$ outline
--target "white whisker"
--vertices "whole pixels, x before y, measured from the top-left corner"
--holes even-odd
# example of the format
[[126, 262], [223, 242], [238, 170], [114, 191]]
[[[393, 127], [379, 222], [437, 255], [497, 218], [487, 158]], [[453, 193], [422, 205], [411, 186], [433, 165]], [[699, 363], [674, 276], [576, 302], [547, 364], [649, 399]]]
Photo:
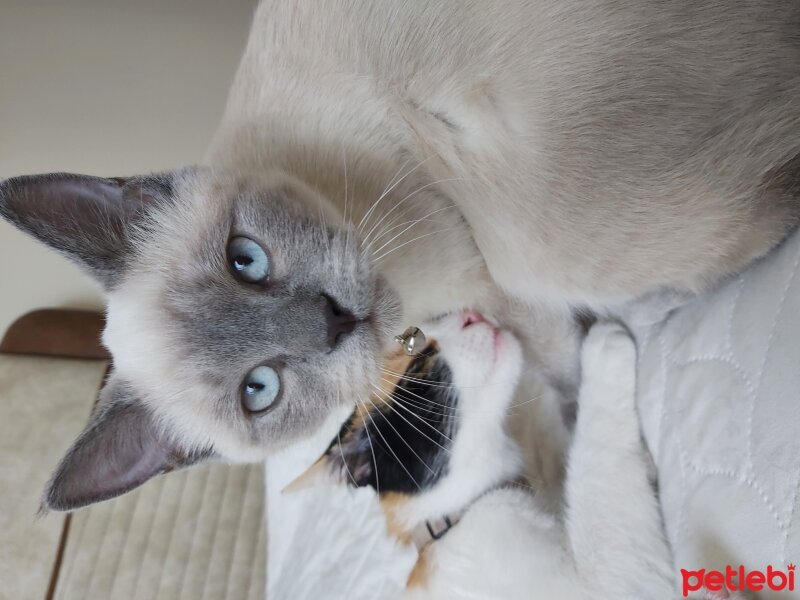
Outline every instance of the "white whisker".
[[[442, 383], [438, 381], [412, 377], [402, 373], [399, 373], [380, 367], [380, 370], [387, 375], [393, 376], [412, 382], [430, 386], [433, 387], [437, 387], [449, 389], [456, 389], [457, 385], [450, 383]], [[388, 379], [386, 383], [391, 383]]]
[[376, 410], [384, 419], [389, 426], [394, 430], [397, 435], [420, 462], [428, 469], [431, 474], [435, 474], [434, 470], [430, 467], [425, 462], [417, 453], [411, 445], [401, 435], [388, 419], [385, 414], [378, 410], [376, 406], [372, 400], [368, 399], [370, 403]]
[[[398, 403], [398, 406], [400, 406], [405, 410], [427, 425], [437, 433], [441, 434], [446, 439], [452, 443], [452, 440], [432, 425], [417, 415], [407, 407]], [[398, 412], [396, 414], [406, 422], [410, 426], [416, 430], [421, 435], [444, 450], [449, 452], [449, 450], [428, 436], [416, 427]], [[390, 408], [395, 404], [393, 403], [389, 404]], [[396, 396], [392, 398], [396, 400]]]
[[346, 152], [344, 144], [342, 142], [343, 165], [344, 173], [344, 200], [343, 219], [345, 223], [346, 230], [345, 247], [349, 247], [351, 231], [351, 223], [348, 214], [348, 179], [347, 175]]
[[[370, 448], [373, 461], [375, 478], [376, 484], [376, 492], [380, 495], [380, 490], [378, 468], [377, 461], [375, 453], [373, 444], [369, 432], [369, 428], [365, 425], [365, 430], [367, 435], [368, 441]], [[365, 404], [359, 402], [358, 398], [356, 398], [356, 402], [360, 405], [367, 415], [369, 416], [369, 412]], [[371, 417], [368, 418], [372, 421]], [[374, 426], [374, 420], [373, 423]]]
[[[350, 470], [348, 465], [342, 448], [341, 437], [341, 427], [337, 431], [337, 440], [343, 464], [350, 480], [351, 480], [354, 486], [357, 486], [357, 483], [353, 475]], [[337, 406], [339, 403], [339, 395], [341, 391], [337, 390]]]
[[[364, 404], [367, 416], [370, 420], [375, 428], [375, 432], [380, 436], [386, 446], [387, 449], [392, 455], [401, 467], [411, 479], [420, 491], [423, 490], [419, 484], [414, 478], [403, 463], [396, 454], [375, 423], [368, 409], [366, 409], [366, 404]], [[377, 463], [376, 465], [376, 474], [377, 472]]]
[[382, 259], [405, 246], [430, 236], [450, 231], [462, 229], [459, 227], [451, 227], [431, 232], [414, 238], [408, 241], [403, 243], [396, 247], [389, 250], [373, 259], [376, 262]]
[[[408, 398], [401, 398], [394, 392], [386, 395], [384, 391], [385, 397], [390, 397], [397, 401], [401, 401], [412, 407], [418, 408], [432, 414], [450, 418], [456, 417], [459, 411], [458, 407], [451, 406], [432, 400], [419, 398], [426, 404], [422, 404], [418, 401]], [[428, 404], [442, 408], [450, 412], [439, 412], [429, 408]], [[418, 397], [418, 396], [409, 390], [404, 388], [404, 391]]]
[[[413, 392], [407, 388], [403, 388], [403, 392], [404, 391], [425, 403], [429, 403], [437, 406], [451, 410], [452, 412], [456, 412], [459, 410], [455, 407], [430, 399], [424, 398]], [[424, 405], [419, 405], [419, 403], [412, 402], [409, 400], [414, 406], [418, 406], [421, 408], [425, 408]], [[391, 384], [391, 381], [382, 378], [382, 381]], [[390, 395], [394, 398], [397, 398], [397, 395], [394, 392]]]
[[411, 192], [402, 199], [381, 217], [364, 236], [364, 241], [365, 243], [369, 241], [370, 237], [378, 226], [397, 209], [410, 199], [426, 189], [444, 182], [453, 181], [458, 181], [464, 178], [446, 178], [444, 179], [436, 180], [423, 185]]
[[[408, 176], [420, 167], [434, 156], [430, 156], [420, 161], [415, 167], [414, 167], [408, 171], [394, 183], [389, 183], [386, 188], [361, 219], [357, 228], [357, 231], [362, 232], [362, 225], [366, 226], [366, 221], [385, 197]], [[398, 172], [408, 163], [407, 159], [400, 168]], [[396, 173], [393, 179], [398, 175]]]
[[515, 408], [529, 404], [537, 401], [543, 398], [541, 394], [527, 400], [516, 403], [510, 404], [508, 408], [509, 410]]
[[[429, 213], [423, 217], [410, 222], [407, 227], [394, 236], [374, 251], [376, 254], [399, 237], [404, 234], [416, 225], [426, 220], [435, 214], [447, 209], [455, 208], [457, 206], [453, 204], [436, 210]], [[368, 243], [368, 248], [373, 243], [378, 241], [382, 237], [388, 233], [391, 229], [385, 231]]]

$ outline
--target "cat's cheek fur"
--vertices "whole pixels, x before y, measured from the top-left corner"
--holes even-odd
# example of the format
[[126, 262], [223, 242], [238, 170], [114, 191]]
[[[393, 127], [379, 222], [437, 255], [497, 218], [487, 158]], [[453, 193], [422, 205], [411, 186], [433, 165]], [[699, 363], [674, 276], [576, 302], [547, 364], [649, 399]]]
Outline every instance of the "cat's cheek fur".
[[273, 409], [262, 415], [247, 415], [241, 408], [238, 393], [240, 382], [236, 374], [220, 379], [207, 372], [202, 361], [193, 360], [186, 347], [173, 343], [175, 323], [163, 308], [161, 284], [151, 277], [135, 273], [108, 295], [109, 311], [103, 343], [113, 351], [116, 372], [134, 386], [144, 402], [174, 438], [187, 448], [213, 447], [216, 457], [233, 462], [261, 461], [271, 451], [287, 442], [287, 434], [300, 435], [322, 421], [332, 408], [364, 396], [363, 388], [377, 373], [376, 355], [380, 354], [384, 338], [388, 338], [398, 303], [391, 290], [379, 281], [375, 282], [376, 307], [385, 317], [370, 325], [359, 325], [364, 329], [358, 337], [348, 337], [335, 352], [316, 358], [317, 364], [310, 366], [303, 362], [289, 364], [282, 370], [282, 397]]
[[177, 443], [186, 448], [212, 447], [218, 457], [235, 462], [262, 461], [267, 455], [263, 446], [247, 442], [240, 428], [234, 428], [230, 422], [219, 419], [210, 400], [218, 396], [218, 390], [209, 384], [186, 375], [176, 353], [163, 343], [164, 322], [157, 311], [131, 310], [135, 306], [147, 306], [149, 301], [148, 286], [132, 284], [108, 295], [109, 309], [107, 325], [103, 335], [104, 345], [114, 349], [115, 371], [122, 377], [132, 382], [141, 395], [141, 401], [149, 407]]

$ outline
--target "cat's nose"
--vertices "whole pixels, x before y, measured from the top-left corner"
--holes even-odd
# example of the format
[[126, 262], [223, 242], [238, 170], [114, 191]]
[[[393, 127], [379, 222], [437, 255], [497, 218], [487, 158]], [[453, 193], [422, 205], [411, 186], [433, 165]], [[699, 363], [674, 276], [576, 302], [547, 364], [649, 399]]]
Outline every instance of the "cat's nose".
[[344, 339], [348, 335], [354, 330], [359, 320], [353, 314], [339, 306], [333, 298], [323, 294], [325, 302], [324, 311], [327, 329], [327, 343], [330, 350], [334, 350]]

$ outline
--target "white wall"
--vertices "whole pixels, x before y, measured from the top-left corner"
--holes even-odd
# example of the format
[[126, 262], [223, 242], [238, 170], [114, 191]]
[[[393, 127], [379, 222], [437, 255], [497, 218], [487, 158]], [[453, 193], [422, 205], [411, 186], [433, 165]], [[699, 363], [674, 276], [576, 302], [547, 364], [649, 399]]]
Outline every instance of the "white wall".
[[[228, 88], [244, 45], [255, 0], [0, 0], [0, 178], [26, 173], [69, 171], [114, 176], [161, 170], [201, 160], [222, 111]], [[16, 317], [37, 307], [100, 307], [103, 301], [96, 286], [67, 261], [0, 221], [0, 336]]]

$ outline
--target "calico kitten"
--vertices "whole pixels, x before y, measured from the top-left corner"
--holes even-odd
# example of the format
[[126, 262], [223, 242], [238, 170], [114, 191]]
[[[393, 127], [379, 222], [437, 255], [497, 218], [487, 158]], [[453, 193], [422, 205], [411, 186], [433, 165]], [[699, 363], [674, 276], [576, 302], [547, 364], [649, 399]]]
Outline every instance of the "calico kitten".
[[416, 358], [396, 354], [387, 360], [388, 371], [398, 374], [355, 411], [318, 462], [288, 488], [293, 489], [331, 478], [355, 486], [370, 486], [378, 492], [390, 535], [419, 548], [419, 559], [409, 578], [407, 595], [412, 598], [583, 599], [612, 598], [660, 600], [677, 599], [676, 574], [663, 533], [655, 494], [648, 480], [648, 461], [641, 441], [634, 403], [635, 347], [623, 328], [609, 323], [594, 325], [584, 343], [582, 363], [584, 374], [575, 438], [569, 457], [563, 510], [555, 511], [539, 497], [541, 490], [524, 482], [519, 450], [507, 433], [505, 423], [522, 367], [521, 347], [512, 335], [470, 312], [425, 326], [434, 339]]
[[518, 333], [530, 362], [570, 401], [577, 389], [579, 332], [573, 312], [617, 313], [645, 296], [696, 294], [770, 250], [796, 225], [800, 211], [800, 41], [800, 2], [764, 0], [543, 0], [399, 2], [395, 0], [263, 0], [255, 15], [252, 31], [206, 166], [125, 179], [58, 174], [19, 177], [0, 182], [0, 215], [80, 264], [103, 284], [108, 294], [108, 326], [103, 339], [114, 355], [114, 368], [92, 420], [57, 469], [43, 500], [48, 508], [66, 510], [122, 493], [157, 474], [212, 455], [230, 461], [252, 461], [314, 430], [335, 405], [368, 391], [391, 331], [446, 313], [474, 306]]
[[506, 429], [506, 417], [519, 380], [522, 358], [520, 345], [511, 334], [498, 328], [474, 310], [445, 318], [424, 325], [429, 344], [418, 354], [408, 357], [400, 348], [388, 357], [383, 370], [385, 374], [371, 396], [359, 405], [326, 452], [324, 461], [343, 480], [357, 486], [371, 486], [381, 494], [402, 537], [410, 533], [414, 525], [459, 510], [487, 489], [518, 476], [522, 468], [520, 451]]

